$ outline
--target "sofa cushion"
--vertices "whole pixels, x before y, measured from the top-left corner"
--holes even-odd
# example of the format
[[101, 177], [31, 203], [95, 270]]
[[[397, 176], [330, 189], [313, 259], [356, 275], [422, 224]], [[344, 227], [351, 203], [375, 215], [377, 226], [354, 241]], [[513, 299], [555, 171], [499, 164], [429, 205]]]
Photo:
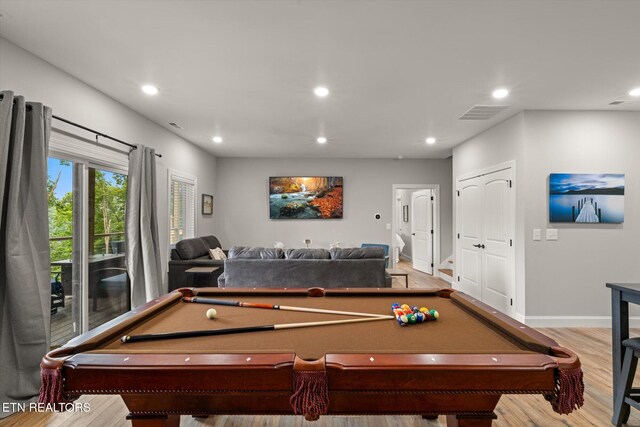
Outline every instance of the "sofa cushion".
[[171, 260], [188, 260], [208, 255], [208, 250], [217, 247], [221, 247], [219, 240], [215, 236], [209, 235], [211, 236], [206, 236], [187, 239], [182, 240], [175, 244], [175, 246], [171, 251]]
[[280, 259], [284, 257], [283, 249], [277, 248], [249, 247], [237, 246], [233, 246], [229, 251], [229, 259]]
[[288, 249], [285, 253], [285, 259], [330, 259], [330, 254], [328, 250], [322, 249], [310, 249], [306, 248], [300, 249], [295, 249], [291, 248], [293, 249]]
[[207, 236], [200, 237], [205, 243], [207, 245], [208, 249], [218, 248], [222, 248], [222, 246], [219, 241], [215, 236], [211, 235]]
[[180, 258], [180, 259], [185, 260], [197, 258], [206, 255], [208, 256], [208, 250], [209, 248], [204, 240], [200, 238], [191, 238], [182, 240], [176, 243], [176, 252]]
[[332, 259], [361, 259], [380, 258], [384, 259], [384, 249], [381, 247], [366, 247], [364, 248], [333, 248], [329, 250]]

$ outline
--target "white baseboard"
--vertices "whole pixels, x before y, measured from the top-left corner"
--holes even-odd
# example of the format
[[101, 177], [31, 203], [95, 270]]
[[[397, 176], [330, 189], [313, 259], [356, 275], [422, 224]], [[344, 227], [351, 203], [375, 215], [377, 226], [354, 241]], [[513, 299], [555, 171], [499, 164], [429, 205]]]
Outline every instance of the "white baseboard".
[[[516, 319], [529, 326], [534, 327], [592, 327], [611, 328], [611, 316], [526, 316], [524, 320]], [[640, 317], [636, 316], [632, 316], [629, 321], [631, 327], [637, 328], [640, 327]]]
[[408, 261], [412, 261], [412, 257], [408, 255], [401, 253], [399, 255], [400, 258], [405, 260]]

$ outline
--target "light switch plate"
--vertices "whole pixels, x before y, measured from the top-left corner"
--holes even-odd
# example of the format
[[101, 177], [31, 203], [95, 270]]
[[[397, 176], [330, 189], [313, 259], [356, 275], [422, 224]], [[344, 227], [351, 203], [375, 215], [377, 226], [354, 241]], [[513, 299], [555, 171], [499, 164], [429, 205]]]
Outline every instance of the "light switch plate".
[[541, 239], [541, 229], [533, 229], [533, 240], [536, 241], [540, 241]]
[[391, 230], [391, 225], [390, 223], [386, 223], [386, 228], [387, 230]]
[[558, 230], [556, 229], [547, 229], [546, 232], [546, 240], [551, 241], [559, 240], [558, 239]]

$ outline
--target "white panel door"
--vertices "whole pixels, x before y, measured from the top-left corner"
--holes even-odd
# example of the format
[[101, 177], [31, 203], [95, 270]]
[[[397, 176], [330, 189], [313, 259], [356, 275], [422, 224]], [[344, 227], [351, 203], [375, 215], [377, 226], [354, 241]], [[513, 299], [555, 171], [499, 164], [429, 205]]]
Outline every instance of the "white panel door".
[[511, 185], [512, 168], [502, 170], [459, 181], [457, 187], [456, 207], [457, 213], [457, 240], [456, 269], [457, 283], [456, 288], [507, 314], [514, 313], [512, 302], [515, 293], [514, 272], [513, 238], [515, 215]]
[[413, 268], [429, 274], [433, 274], [433, 213], [432, 190], [423, 190], [412, 193], [412, 210], [412, 254]]
[[461, 182], [458, 191], [457, 203], [458, 231], [459, 235], [456, 261], [458, 281], [457, 288], [466, 293], [478, 299], [482, 299], [482, 262], [481, 237], [482, 222], [480, 213], [482, 212], [482, 177]]
[[507, 169], [483, 177], [484, 195], [482, 222], [483, 237], [482, 257], [483, 261], [482, 268], [483, 273], [482, 288], [482, 301], [507, 314], [510, 309], [510, 288], [513, 284], [511, 276], [510, 253], [512, 221], [511, 208], [511, 191], [509, 186], [511, 174], [511, 170]]

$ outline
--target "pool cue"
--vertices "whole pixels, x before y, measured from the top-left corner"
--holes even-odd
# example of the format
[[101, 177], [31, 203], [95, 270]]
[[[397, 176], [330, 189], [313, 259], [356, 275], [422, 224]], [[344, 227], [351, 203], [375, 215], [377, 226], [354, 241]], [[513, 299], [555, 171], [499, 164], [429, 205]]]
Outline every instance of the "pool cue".
[[137, 335], [126, 335], [121, 338], [121, 342], [126, 343], [141, 341], [159, 340], [207, 336], [224, 335], [240, 333], [266, 331], [271, 330], [290, 329], [351, 323], [372, 321], [394, 319], [394, 316], [376, 317], [356, 319], [298, 323], [280, 324], [253, 326], [234, 328], [177, 332]]
[[353, 312], [300, 307], [277, 305], [255, 303], [236, 301], [231, 301], [199, 297], [184, 297], [182, 301], [193, 303], [209, 304], [254, 308], [271, 309], [287, 311], [307, 312], [316, 313], [332, 314], [353, 316], [366, 317], [376, 317], [387, 318], [387, 315], [367, 313]]

